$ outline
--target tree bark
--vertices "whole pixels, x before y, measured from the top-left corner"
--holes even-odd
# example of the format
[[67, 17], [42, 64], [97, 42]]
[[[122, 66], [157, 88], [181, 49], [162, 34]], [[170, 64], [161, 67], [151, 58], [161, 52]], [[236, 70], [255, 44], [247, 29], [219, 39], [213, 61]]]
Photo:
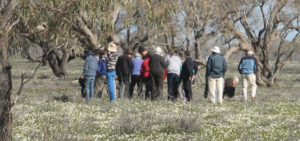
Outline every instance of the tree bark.
[[8, 34], [0, 34], [0, 55], [1, 53], [0, 62], [0, 141], [8, 141], [12, 140], [12, 115], [10, 110], [12, 106], [11, 103], [11, 91], [12, 87], [11, 74], [11, 67], [9, 63], [8, 54]]

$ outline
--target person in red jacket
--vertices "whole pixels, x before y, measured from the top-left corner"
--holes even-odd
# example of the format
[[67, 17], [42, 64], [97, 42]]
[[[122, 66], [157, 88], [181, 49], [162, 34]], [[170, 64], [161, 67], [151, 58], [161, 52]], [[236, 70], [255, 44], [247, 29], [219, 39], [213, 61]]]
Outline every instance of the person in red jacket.
[[152, 90], [151, 85], [152, 87], [151, 83], [152, 83], [150, 76], [150, 70], [149, 63], [151, 54], [143, 47], [139, 47], [138, 52], [143, 56], [143, 60], [141, 68], [140, 72], [141, 71], [140, 75], [142, 80], [141, 88], [143, 88], [144, 85], [145, 87], [145, 98], [146, 100], [151, 98], [151, 94]]

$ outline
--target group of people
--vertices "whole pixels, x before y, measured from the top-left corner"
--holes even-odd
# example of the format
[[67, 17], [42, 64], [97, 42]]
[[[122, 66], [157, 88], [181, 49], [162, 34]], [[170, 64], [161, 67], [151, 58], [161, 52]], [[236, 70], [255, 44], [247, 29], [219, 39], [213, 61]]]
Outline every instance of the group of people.
[[[138, 52], [134, 53], [131, 49], [124, 50], [121, 56], [117, 56], [117, 44], [110, 42], [107, 49], [100, 49], [93, 51], [88, 51], [85, 61], [83, 74], [80, 78], [82, 86], [82, 94], [85, 93], [86, 100], [89, 101], [93, 98], [95, 94], [99, 97], [102, 97], [102, 93], [104, 89], [108, 90], [110, 101], [114, 101], [116, 98], [116, 89], [115, 78], [117, 75], [118, 85], [118, 98], [126, 98], [131, 99], [136, 85], [137, 87], [137, 95], [142, 98], [154, 100], [162, 98], [163, 86], [164, 86], [163, 82], [167, 77], [168, 95], [168, 100], [176, 100], [179, 96], [180, 83], [182, 82], [183, 95], [186, 100], [189, 101], [193, 98], [192, 87], [192, 83], [197, 73], [198, 69], [197, 63], [190, 57], [190, 51], [184, 51], [184, 62], [180, 57], [177, 50], [172, 48], [168, 50], [168, 54], [164, 56], [161, 47], [154, 47], [154, 51], [150, 51], [142, 46], [138, 47]], [[207, 58], [206, 71], [206, 87], [204, 93], [204, 97], [209, 99], [213, 104], [217, 102], [222, 103], [224, 96], [233, 97], [238, 81], [238, 77], [228, 78], [224, 80], [227, 69], [227, 63], [221, 52], [219, 47], [215, 46], [212, 50], [211, 48], [212, 54]], [[247, 51], [246, 56], [241, 59], [238, 69], [242, 76], [243, 96], [243, 100], [247, 101], [247, 86], [249, 80], [252, 87], [252, 100], [255, 100], [256, 88], [256, 80], [255, 75], [257, 67], [257, 64], [252, 51]], [[145, 92], [143, 93], [143, 88]]]

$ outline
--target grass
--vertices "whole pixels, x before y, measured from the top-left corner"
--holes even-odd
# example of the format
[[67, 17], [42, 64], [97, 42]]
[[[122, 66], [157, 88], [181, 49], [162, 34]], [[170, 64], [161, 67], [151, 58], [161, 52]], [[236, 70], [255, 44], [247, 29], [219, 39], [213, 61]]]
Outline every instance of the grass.
[[[299, 96], [300, 84], [300, 63], [294, 63], [287, 66], [282, 72], [279, 79], [281, 83], [280, 87], [276, 88], [267, 88], [259, 87], [258, 90], [256, 103], [249, 102], [245, 103], [240, 102], [241, 87], [238, 86], [235, 99], [225, 99], [223, 105], [213, 105], [203, 98], [204, 85], [200, 84], [193, 87], [194, 98], [192, 102], [186, 102], [180, 99], [175, 102], [166, 101], [166, 90], [164, 90], [164, 99], [152, 102], [137, 99], [129, 100], [121, 99], [111, 103], [105, 94], [103, 99], [96, 99], [88, 104], [80, 97], [80, 88], [76, 81], [77, 77], [81, 75], [83, 60], [75, 60], [67, 65], [68, 73], [68, 78], [64, 80], [57, 79], [52, 73], [48, 66], [42, 67], [38, 72], [36, 78], [26, 85], [21, 96], [12, 110], [13, 114], [13, 140], [20, 140], [99, 140], [229, 140], [300, 140], [300, 103]], [[16, 57], [12, 58], [13, 72], [13, 82], [14, 86], [13, 93], [17, 90], [20, 79], [21, 72], [31, 73], [33, 67], [38, 64], [27, 62], [20, 58]], [[236, 69], [236, 64], [229, 64], [230, 67], [227, 76], [233, 76], [238, 75]], [[200, 70], [202, 78], [204, 70]], [[63, 99], [64, 95], [67, 99]]]

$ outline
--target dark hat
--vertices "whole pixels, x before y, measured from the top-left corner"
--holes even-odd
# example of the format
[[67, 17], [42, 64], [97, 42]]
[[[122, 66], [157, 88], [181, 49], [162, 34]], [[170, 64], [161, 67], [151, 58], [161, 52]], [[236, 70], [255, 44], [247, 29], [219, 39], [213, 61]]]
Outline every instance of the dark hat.
[[143, 46], [142, 47], [141, 45], [138, 49], [139, 54], [140, 53], [146, 50], [145, 49]]
[[88, 55], [95, 55], [95, 53], [93, 51], [89, 50], [87, 50], [86, 53]]
[[187, 56], [190, 56], [190, 51], [186, 50], [188, 51], [185, 51], [185, 55]]
[[101, 52], [99, 49], [97, 49], [93, 51], [95, 55], [96, 54], [99, 54], [100, 56]]

